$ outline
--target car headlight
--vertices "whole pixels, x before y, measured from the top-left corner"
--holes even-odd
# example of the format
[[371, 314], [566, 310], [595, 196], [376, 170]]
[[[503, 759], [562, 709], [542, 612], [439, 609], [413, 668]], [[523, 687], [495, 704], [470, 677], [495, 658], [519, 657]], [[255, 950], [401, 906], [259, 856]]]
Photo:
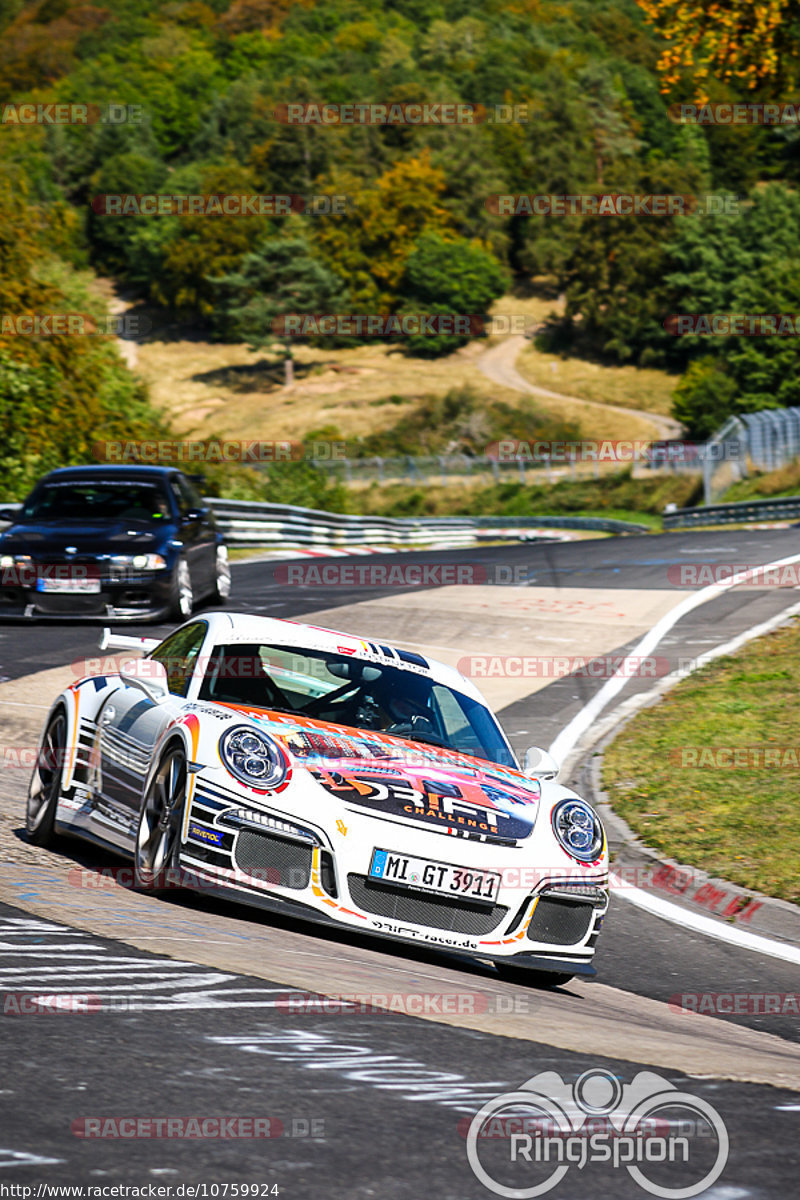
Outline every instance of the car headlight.
[[161, 555], [150, 553], [133, 555], [114, 555], [110, 560], [113, 566], [132, 567], [138, 570], [156, 570], [165, 569], [167, 565], [166, 561]]
[[258, 789], [274, 789], [284, 781], [288, 770], [288, 762], [277, 744], [265, 734], [249, 726], [236, 726], [226, 731], [219, 740], [219, 751], [222, 762], [230, 773], [241, 782]]
[[15, 565], [15, 557], [8, 555], [4, 555], [0, 557], [0, 569], [12, 569]]
[[590, 862], [596, 860], [601, 854], [604, 843], [604, 832], [601, 822], [589, 804], [579, 799], [565, 799], [556, 804], [551, 816], [553, 830], [559, 843], [568, 854], [582, 862]]

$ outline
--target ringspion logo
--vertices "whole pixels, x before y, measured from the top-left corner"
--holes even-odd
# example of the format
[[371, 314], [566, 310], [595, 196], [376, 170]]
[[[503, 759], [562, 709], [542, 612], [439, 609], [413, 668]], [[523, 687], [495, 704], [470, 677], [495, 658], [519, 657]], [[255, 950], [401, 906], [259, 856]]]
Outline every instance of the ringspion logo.
[[640, 1071], [628, 1085], [608, 1070], [596, 1068], [583, 1073], [572, 1086], [554, 1071], [543, 1072], [527, 1080], [518, 1090], [501, 1095], [483, 1105], [466, 1128], [467, 1159], [478, 1180], [493, 1194], [515, 1200], [542, 1195], [556, 1187], [573, 1168], [585, 1176], [581, 1194], [600, 1194], [586, 1188], [592, 1166], [623, 1168], [644, 1191], [667, 1200], [684, 1200], [702, 1193], [721, 1177], [729, 1154], [729, 1135], [720, 1114], [705, 1100], [679, 1090], [665, 1078], [651, 1071]]

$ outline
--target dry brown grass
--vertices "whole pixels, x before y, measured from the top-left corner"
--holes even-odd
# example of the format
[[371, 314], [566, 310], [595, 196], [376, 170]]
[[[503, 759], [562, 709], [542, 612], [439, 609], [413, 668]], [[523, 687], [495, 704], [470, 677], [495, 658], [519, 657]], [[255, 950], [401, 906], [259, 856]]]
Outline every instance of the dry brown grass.
[[[478, 394], [518, 406], [524, 394], [490, 382], [478, 369], [477, 360], [498, 337], [474, 342], [442, 360], [407, 358], [398, 347], [380, 343], [333, 351], [300, 345], [296, 351], [297, 381], [289, 388], [284, 387], [282, 365], [263, 351], [250, 351], [244, 345], [211, 343], [200, 340], [148, 340], [137, 346], [138, 370], [150, 387], [153, 402], [168, 414], [177, 433], [186, 437], [226, 436], [232, 438], [302, 440], [324, 429], [329, 438], [347, 440], [390, 429], [427, 394], [444, 394], [452, 388], [469, 384]], [[666, 412], [673, 381], [659, 372], [638, 372], [633, 368], [609, 369], [575, 361], [564, 362], [530, 348], [518, 358], [518, 368], [532, 382], [581, 397]], [[534, 397], [536, 409], [578, 421], [584, 437], [628, 438], [654, 435], [646, 422], [614, 414], [568, 402]], [[559, 307], [555, 301], [507, 296], [494, 305], [495, 315], [523, 315], [537, 323]]]
[[517, 369], [527, 380], [535, 385], [591, 401], [639, 409], [667, 416], [671, 413], [672, 395], [680, 377], [661, 370], [640, 368], [632, 366], [610, 366], [575, 358], [564, 359], [559, 356], [541, 352], [532, 345], [517, 358]]

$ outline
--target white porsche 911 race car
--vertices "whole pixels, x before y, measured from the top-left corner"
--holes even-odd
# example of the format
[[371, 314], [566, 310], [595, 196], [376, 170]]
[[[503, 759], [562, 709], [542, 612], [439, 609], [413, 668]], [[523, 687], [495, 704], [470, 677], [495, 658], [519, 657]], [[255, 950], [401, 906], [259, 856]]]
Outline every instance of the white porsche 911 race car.
[[531, 749], [523, 773], [500, 725], [475, 687], [456, 671], [416, 653], [345, 634], [277, 619], [217, 612], [190, 620], [162, 641], [104, 635], [100, 650], [127, 650], [127, 657], [99, 659], [96, 672], [73, 683], [55, 700], [45, 723], [26, 806], [29, 839], [44, 846], [63, 833], [111, 846], [132, 858], [135, 887], [160, 890], [177, 883], [369, 933], [492, 960], [507, 977], [551, 985], [594, 972], [591, 961], [607, 903], [608, 857], [603, 828], [591, 805], [555, 781], [557, 767], [544, 752]]

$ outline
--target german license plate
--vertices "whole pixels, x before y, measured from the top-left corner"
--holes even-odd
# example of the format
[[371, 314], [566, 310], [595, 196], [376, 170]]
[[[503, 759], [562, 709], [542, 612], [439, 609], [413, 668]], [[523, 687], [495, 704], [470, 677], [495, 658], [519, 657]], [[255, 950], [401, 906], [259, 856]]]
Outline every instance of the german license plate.
[[60, 578], [56, 576], [45, 576], [37, 579], [36, 590], [40, 592], [67, 594], [95, 594], [101, 592], [101, 582], [99, 578]]
[[374, 849], [369, 871], [369, 878], [383, 881], [412, 889], [417, 889], [455, 898], [470, 899], [491, 904], [497, 900], [501, 878], [499, 873], [451, 865], [381, 849]]

